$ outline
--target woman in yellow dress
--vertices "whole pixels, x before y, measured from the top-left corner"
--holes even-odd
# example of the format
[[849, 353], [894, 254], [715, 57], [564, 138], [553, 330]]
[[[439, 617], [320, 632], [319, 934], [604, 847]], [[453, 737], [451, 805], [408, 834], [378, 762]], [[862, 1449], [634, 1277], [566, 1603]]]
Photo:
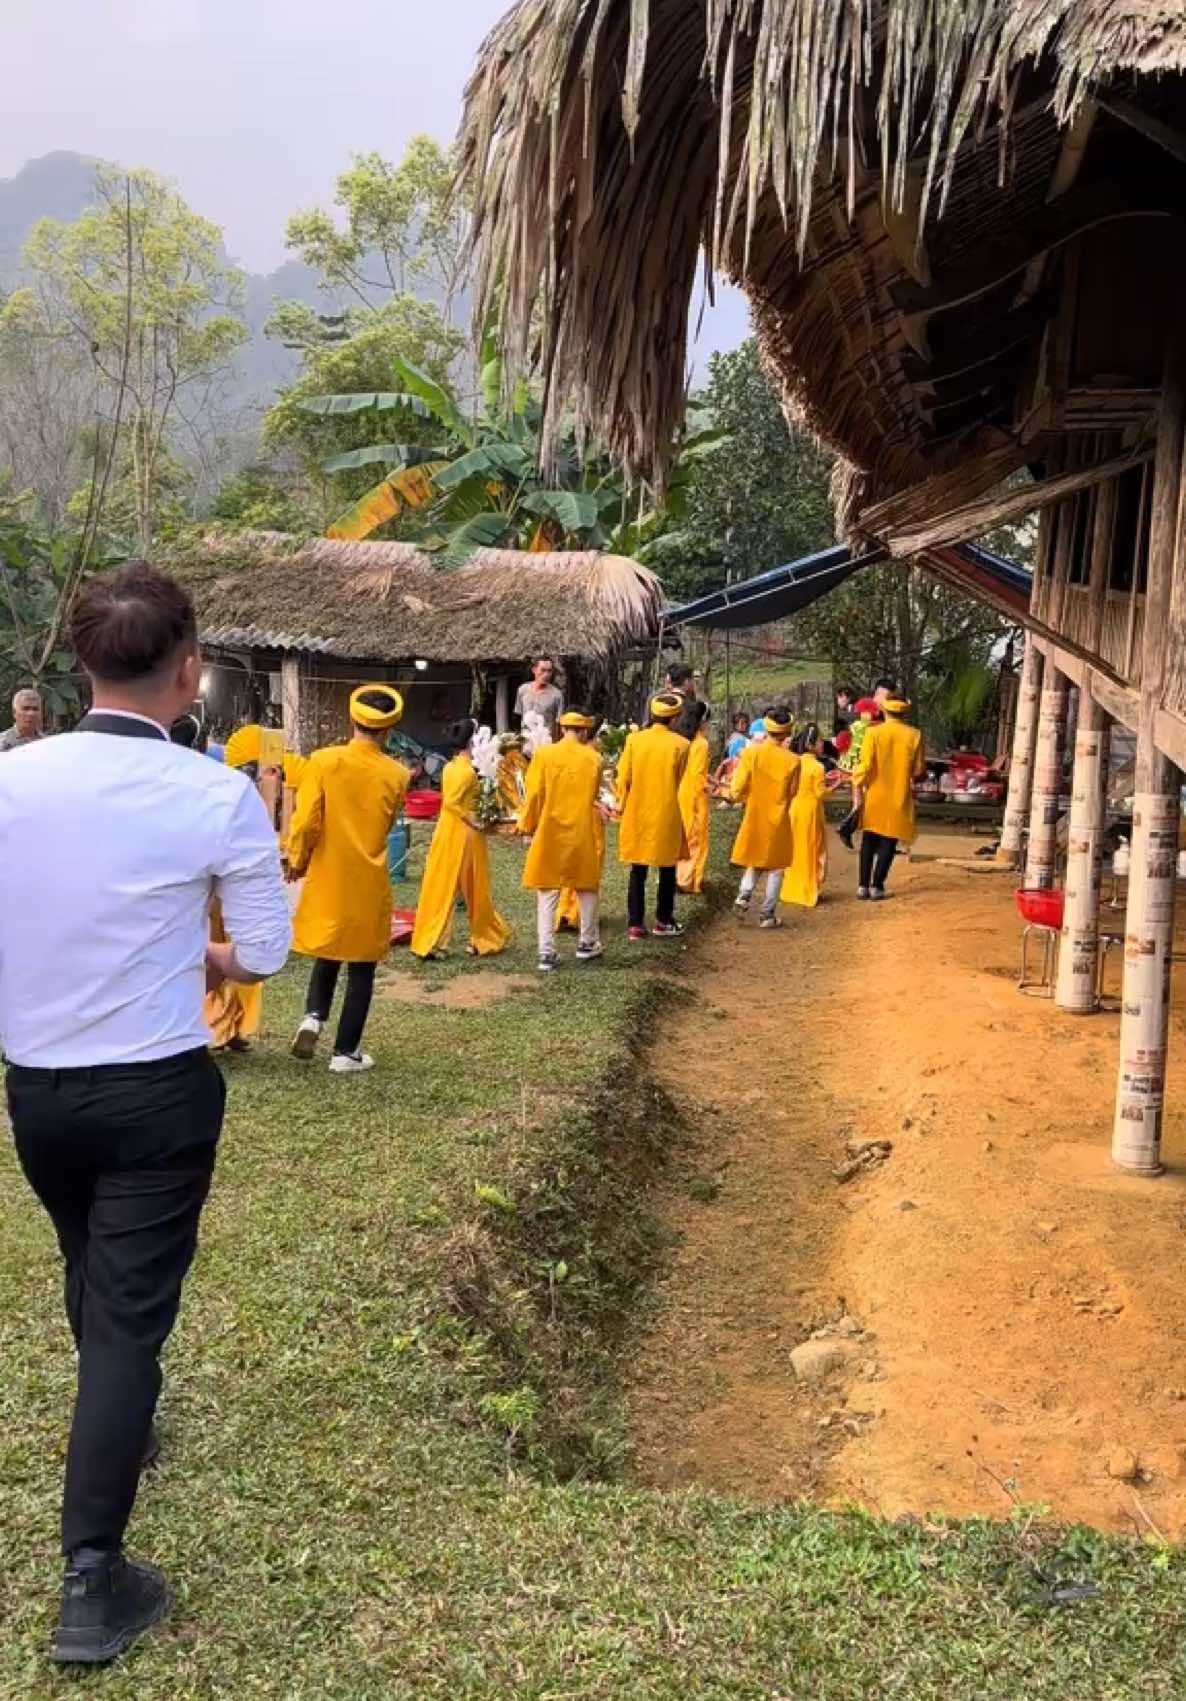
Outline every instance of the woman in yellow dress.
[[451, 727], [450, 743], [457, 752], [442, 772], [442, 808], [430, 847], [422, 881], [411, 945], [412, 954], [423, 960], [444, 952], [451, 938], [458, 893], [463, 897], [468, 914], [470, 934], [469, 955], [494, 955], [505, 949], [513, 931], [495, 909], [491, 893], [487, 839], [475, 816], [482, 783], [468, 753], [477, 727], [471, 718]]
[[818, 725], [810, 724], [795, 740], [794, 747], [800, 755], [799, 783], [789, 811], [794, 855], [783, 882], [782, 903], [814, 908], [826, 879], [827, 860], [824, 800], [827, 792], [826, 773], [821, 760], [824, 744]]
[[679, 891], [686, 894], [701, 894], [709, 851], [710, 815], [710, 754], [707, 734], [708, 704], [694, 700], [681, 721], [680, 730], [691, 739], [687, 762], [679, 790], [680, 806], [689, 853], [677, 864], [677, 882]]

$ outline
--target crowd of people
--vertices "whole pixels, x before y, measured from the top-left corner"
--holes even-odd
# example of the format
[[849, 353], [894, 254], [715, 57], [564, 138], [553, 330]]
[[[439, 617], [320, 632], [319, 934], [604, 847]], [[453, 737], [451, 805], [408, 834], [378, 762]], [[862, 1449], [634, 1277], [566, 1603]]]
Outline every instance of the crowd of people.
[[[362, 1047], [379, 964], [390, 950], [392, 913], [387, 841], [403, 810], [411, 775], [386, 749], [405, 707], [394, 685], [365, 683], [351, 694], [349, 737], [294, 765], [295, 805], [283, 847], [253, 779], [225, 760], [208, 761], [194, 707], [201, 668], [194, 609], [183, 589], [142, 562], [86, 584], [72, 611], [72, 640], [93, 700], [75, 735], [45, 737], [38, 694], [19, 691], [0, 769], [0, 1019], [11, 1127], [23, 1173], [51, 1219], [64, 1261], [66, 1310], [78, 1355], [78, 1386], [66, 1466], [62, 1519], [63, 1584], [54, 1652], [60, 1663], [107, 1663], [167, 1610], [167, 1586], [160, 1572], [125, 1556], [124, 1538], [143, 1465], [154, 1456], [160, 1351], [174, 1324], [214, 1169], [227, 1089], [211, 1047], [242, 1045], [258, 1027], [262, 983], [296, 951], [311, 961], [304, 1011], [290, 1049], [304, 1063], [314, 1058], [345, 980], [328, 1066], [337, 1077], [368, 1073], [375, 1061]], [[595, 714], [565, 700], [545, 657], [515, 703], [523, 724], [537, 727], [532, 757], [514, 777], [525, 888], [536, 895], [539, 970], [556, 970], [558, 928], [574, 926], [578, 964], [602, 958], [600, 900], [608, 818], [618, 820], [618, 856], [628, 870], [628, 941], [679, 939], [678, 894], [703, 890], [713, 823], [709, 717], [689, 669], [675, 665], [622, 749], [609, 795]], [[830, 775], [855, 748], [850, 777], [863, 831], [858, 896], [881, 898], [898, 843], [913, 836], [912, 778], [922, 770], [921, 736], [901, 720], [908, 705], [883, 681], [869, 704], [843, 691], [831, 739], [777, 705], [733, 730], [726, 748], [728, 800], [742, 812], [731, 856], [741, 875], [735, 907], [746, 916], [760, 886], [759, 927], [780, 926], [780, 905], [815, 906], [827, 873], [824, 807]], [[422, 961], [442, 955], [463, 906], [473, 956], [501, 952], [511, 934], [493, 899], [477, 757], [491, 735], [466, 718], [450, 728], [439, 816], [427, 855], [410, 949]]]

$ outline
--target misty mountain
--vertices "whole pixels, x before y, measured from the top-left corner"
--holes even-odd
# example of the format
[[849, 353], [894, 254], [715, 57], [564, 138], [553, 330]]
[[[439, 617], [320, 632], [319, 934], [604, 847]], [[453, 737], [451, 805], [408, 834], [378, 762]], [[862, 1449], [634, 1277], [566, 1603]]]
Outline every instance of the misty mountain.
[[[245, 318], [252, 337], [236, 357], [232, 396], [245, 410], [266, 408], [274, 397], [297, 374], [297, 355], [262, 333], [277, 300], [294, 300], [335, 312], [337, 300], [319, 289], [316, 273], [296, 259], [267, 274], [245, 274]], [[0, 180], [0, 292], [19, 282], [21, 249], [33, 225], [44, 216], [68, 222], [78, 217], [92, 201], [94, 161], [76, 152], [56, 151], [29, 162], [13, 177]]]

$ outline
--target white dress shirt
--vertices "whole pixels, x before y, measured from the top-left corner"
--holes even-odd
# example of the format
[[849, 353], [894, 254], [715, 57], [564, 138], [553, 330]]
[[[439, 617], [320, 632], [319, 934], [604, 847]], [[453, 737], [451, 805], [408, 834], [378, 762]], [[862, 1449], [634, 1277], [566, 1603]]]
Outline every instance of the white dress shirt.
[[0, 1043], [9, 1062], [32, 1067], [62, 1068], [156, 1061], [209, 1043], [202, 1015], [209, 903], [220, 897], [228, 935], [242, 969], [262, 978], [283, 966], [290, 943], [290, 923], [276, 840], [261, 800], [245, 776], [165, 739], [80, 731], [17, 748], [0, 767]]

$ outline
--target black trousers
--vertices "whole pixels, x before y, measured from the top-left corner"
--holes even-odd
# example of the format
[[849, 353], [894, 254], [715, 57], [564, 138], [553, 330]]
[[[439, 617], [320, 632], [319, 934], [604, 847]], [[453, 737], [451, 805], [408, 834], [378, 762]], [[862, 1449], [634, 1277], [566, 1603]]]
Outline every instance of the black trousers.
[[878, 834], [865, 830], [862, 834], [859, 863], [859, 885], [864, 888], [883, 889], [896, 857], [897, 841], [895, 837]]
[[[372, 1001], [377, 964], [373, 962], [355, 962], [347, 965], [346, 989], [333, 1051], [338, 1055], [354, 1055], [358, 1053]], [[315, 958], [310, 977], [306, 1001], [306, 1013], [317, 1016], [324, 1024], [329, 1019], [332, 1003], [342, 965], [337, 961]]]
[[[643, 865], [631, 865], [628, 889], [628, 923], [631, 928], [645, 926], [646, 892], [649, 869]], [[663, 924], [670, 924], [674, 919], [676, 891], [676, 867], [659, 868], [656, 904], [656, 920]]]
[[66, 1310], [78, 1350], [78, 1390], [67, 1457], [62, 1523], [63, 1553], [83, 1547], [118, 1551], [135, 1501], [143, 1454], [161, 1386], [159, 1355], [176, 1319], [183, 1282], [196, 1250], [200, 1215], [209, 1190], [224, 1112], [225, 1084], [217, 1066], [205, 1049], [148, 1064], [55, 1070], [8, 1067], [7, 1096], [17, 1153], [26, 1177], [52, 1220], [65, 1262]]

